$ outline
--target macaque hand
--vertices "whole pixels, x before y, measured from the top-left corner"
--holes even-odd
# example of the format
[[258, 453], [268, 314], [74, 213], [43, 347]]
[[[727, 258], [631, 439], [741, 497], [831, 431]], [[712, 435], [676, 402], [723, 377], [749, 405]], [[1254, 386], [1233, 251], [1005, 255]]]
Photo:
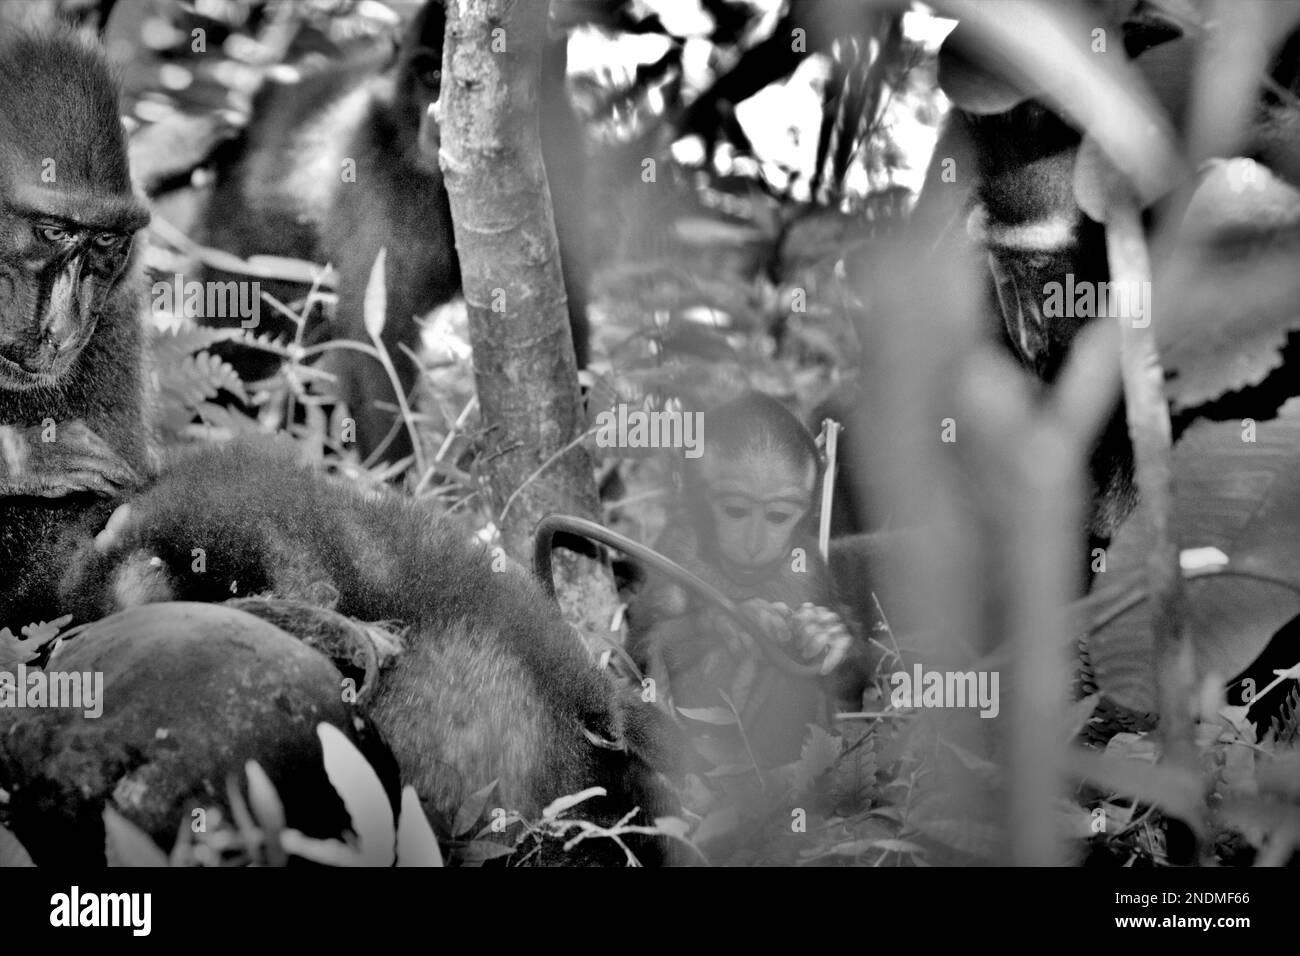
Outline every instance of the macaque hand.
[[[786, 605], [755, 598], [740, 602], [738, 606], [743, 616], [750, 621], [752, 631], [756, 631], [779, 645], [787, 645], [793, 640], [793, 634], [787, 621], [790, 611]], [[752, 632], [744, 628], [729, 616], [719, 610], [713, 610], [711, 623], [714, 631], [721, 635], [730, 653], [737, 658], [752, 657], [760, 652], [754, 644]]]
[[805, 603], [791, 615], [791, 624], [797, 636], [801, 653], [809, 659], [825, 654], [820, 670], [823, 675], [828, 674], [843, 660], [851, 646], [853, 638], [839, 615], [827, 608]]
[[[52, 498], [83, 492], [113, 497], [138, 484], [141, 477], [98, 435], [81, 421], [60, 423], [48, 430], [43, 426], [16, 427], [0, 425], [0, 497], [26, 496]], [[54, 440], [44, 440], [51, 430]]]

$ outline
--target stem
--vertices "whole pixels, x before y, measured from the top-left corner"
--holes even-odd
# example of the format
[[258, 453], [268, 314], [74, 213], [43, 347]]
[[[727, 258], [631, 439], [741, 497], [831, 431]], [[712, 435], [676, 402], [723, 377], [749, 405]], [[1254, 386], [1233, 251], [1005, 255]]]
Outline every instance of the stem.
[[[1160, 729], [1168, 761], [1175, 766], [1196, 771], [1196, 755], [1192, 714], [1195, 686], [1192, 646], [1184, 631], [1183, 583], [1178, 547], [1168, 526], [1172, 503], [1171, 426], [1163, 386], [1164, 376], [1157, 351], [1151, 315], [1140, 325], [1130, 317], [1120, 317], [1120, 358], [1129, 434], [1133, 448], [1139, 500], [1150, 516], [1153, 540], [1146, 564], [1147, 581], [1153, 605], [1152, 620]], [[1139, 209], [1132, 198], [1112, 204], [1107, 225], [1107, 250], [1111, 281], [1122, 288], [1149, 288], [1151, 270]]]

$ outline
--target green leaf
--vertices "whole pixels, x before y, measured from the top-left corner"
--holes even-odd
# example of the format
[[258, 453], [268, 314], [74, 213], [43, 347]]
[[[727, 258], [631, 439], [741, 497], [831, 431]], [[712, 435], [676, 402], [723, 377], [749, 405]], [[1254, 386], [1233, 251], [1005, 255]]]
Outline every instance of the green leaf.
[[738, 828], [741, 822], [741, 815], [735, 807], [723, 807], [709, 814], [700, 824], [693, 837], [695, 843], [702, 846], [731, 834]]
[[[1198, 774], [1172, 766], [1144, 762], [1155, 757], [1136, 749], [1137, 741], [1129, 740], [1117, 746], [1114, 751], [1103, 755], [1072, 746], [1067, 752], [1068, 765], [1072, 773], [1105, 790], [1158, 806], [1166, 813], [1196, 823], [1203, 811], [1202, 780]], [[1118, 756], [1126, 751], [1135, 754], [1137, 759]]]
[[110, 867], [166, 867], [168, 862], [167, 856], [146, 833], [111, 807], [105, 807], [103, 814], [105, 833], [105, 856]]
[[[1292, 399], [1282, 406], [1277, 419], [1258, 423], [1253, 442], [1244, 441], [1239, 422], [1200, 422], [1188, 429], [1173, 448], [1174, 499], [1169, 520], [1169, 536], [1185, 549], [1216, 548], [1228, 557], [1227, 563], [1187, 580], [1185, 624], [1201, 673], [1215, 672], [1226, 679], [1241, 672], [1256, 658], [1277, 631], [1300, 612], [1300, 597], [1291, 587], [1300, 586], [1300, 400]], [[1086, 648], [1097, 688], [1124, 707], [1141, 712], [1155, 711], [1155, 679], [1150, 606], [1146, 598], [1146, 562], [1154, 536], [1145, 510], [1139, 510], [1118, 530], [1107, 553], [1107, 569], [1096, 592], [1086, 600], [1091, 623]]]
[[1300, 832], [1300, 808], [1259, 798], [1244, 797], [1224, 801], [1219, 812], [1225, 823], [1242, 832], [1257, 847], [1261, 846], [1276, 834]]
[[515, 847], [484, 839], [473, 841], [458, 848], [456, 852], [456, 858], [463, 863], [476, 864], [512, 855], [515, 851]]
[[245, 772], [248, 783], [249, 808], [262, 832], [269, 861], [274, 865], [283, 865], [283, 853], [279, 838], [286, 825], [284, 809], [275, 786], [257, 760], [248, 760], [245, 765]]
[[1135, 760], [1153, 764], [1157, 761], [1159, 754], [1159, 749], [1155, 741], [1149, 735], [1127, 732], [1121, 732], [1115, 734], [1107, 743], [1105, 752], [1117, 758]]
[[375, 771], [348, 738], [335, 726], [323, 722], [317, 725], [317, 733], [321, 742], [327, 776], [342, 800], [351, 818], [352, 826], [358, 837], [360, 849], [357, 865], [390, 866], [394, 858], [395, 834], [392, 810], [386, 793]]
[[874, 749], [874, 740], [867, 739], [845, 750], [835, 762], [830, 780], [830, 793], [833, 804], [841, 813], [854, 813], [866, 808], [869, 804], [876, 783], [877, 759]]
[[34, 867], [35, 865], [27, 851], [14, 834], [2, 825], [0, 825], [0, 868], [11, 867]]
[[54, 640], [66, 625], [73, 619], [69, 615], [58, 618], [53, 621], [34, 623], [21, 628], [22, 637], [13, 634], [9, 627], [0, 628], [0, 672], [14, 673], [19, 665], [32, 661], [50, 641]]
[[489, 801], [493, 796], [499, 783], [495, 779], [488, 784], [468, 796], [457, 810], [452, 827], [452, 836], [460, 837], [470, 832], [482, 816]]
[[156, 365], [164, 370], [197, 353], [208, 351], [216, 344], [240, 340], [245, 334], [245, 330], [234, 328], [220, 328], [205, 326], [189, 321], [171, 330], [156, 331], [149, 342]]
[[277, 832], [285, 826], [284, 809], [275, 787], [266, 773], [257, 761], [251, 760], [245, 763], [245, 771], [248, 781], [249, 798], [250, 808], [259, 826], [266, 832]]
[[[0, 628], [0, 673], [14, 674], [19, 666], [33, 659], [36, 654], [30, 643], [24, 641], [8, 628]], [[3, 686], [8, 687], [12, 685], [7, 682]]]
[[802, 747], [800, 758], [795, 764], [792, 782], [796, 792], [801, 794], [809, 792], [819, 777], [831, 768], [841, 753], [843, 742], [840, 737], [831, 735], [821, 727], [809, 724], [809, 733]]
[[1281, 367], [1288, 334], [1300, 330], [1300, 270], [1295, 269], [1300, 243], [1300, 191], [1252, 160], [1211, 160], [1181, 220], [1177, 245], [1151, 296], [1161, 304], [1156, 330], [1161, 362], [1169, 376], [1165, 390], [1176, 411], [1195, 408], [1228, 393], [1258, 384]]
[[369, 276], [363, 300], [363, 317], [365, 329], [376, 346], [381, 346], [381, 337], [386, 321], [387, 298], [385, 276], [386, 249], [381, 248], [377, 255]]
[[1280, 707], [1278, 712], [1272, 719], [1271, 725], [1275, 742], [1281, 745], [1293, 745], [1300, 741], [1300, 684], [1292, 688]]
[[990, 860], [996, 857], [1005, 843], [1005, 837], [997, 826], [967, 818], [926, 819], [918, 815], [911, 820], [912, 824], [924, 834], [939, 843], [963, 853], [985, 860]]
[[678, 707], [678, 712], [687, 719], [720, 726], [730, 726], [737, 724], [737, 718], [733, 712], [723, 708], [684, 708]]
[[1068, 729], [1067, 740], [1071, 740], [1076, 737], [1092, 716], [1102, 696], [1100, 693], [1094, 693], [1071, 704], [1066, 710], [1066, 725]]
[[982, 779], [989, 782], [993, 782], [999, 779], [1000, 775], [999, 767], [991, 761], [949, 740], [943, 738], [942, 743], [954, 754], [965, 768], [973, 772]]
[[414, 789], [408, 785], [403, 788], [397, 834], [397, 866], [402, 867], [442, 867], [444, 863], [438, 843]]
[[832, 848], [832, 852], [836, 855], [856, 857], [871, 849], [877, 849], [889, 852], [904, 854], [919, 854], [924, 852], [923, 848], [919, 845], [909, 841], [890, 838], [863, 840], [840, 844]]
[[288, 853], [324, 865], [342, 867], [363, 865], [361, 855], [351, 847], [341, 841], [333, 839], [325, 840], [309, 837], [294, 829], [285, 829], [280, 836], [281, 847]]
[[965, 111], [978, 114], [998, 114], [1011, 109], [1030, 95], [1003, 75], [990, 63], [981, 62], [977, 55], [980, 45], [966, 37], [970, 30], [964, 30], [959, 24], [944, 42], [940, 50], [938, 69], [941, 88], [950, 101]]

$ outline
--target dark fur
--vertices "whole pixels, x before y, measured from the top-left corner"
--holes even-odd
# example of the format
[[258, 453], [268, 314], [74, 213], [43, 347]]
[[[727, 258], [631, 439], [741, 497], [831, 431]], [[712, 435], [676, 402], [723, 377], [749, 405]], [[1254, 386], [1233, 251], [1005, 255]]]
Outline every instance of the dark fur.
[[[1043, 290], [1049, 282], [1064, 283], [1068, 272], [1079, 284], [1109, 280], [1104, 229], [1081, 212], [1073, 194], [1074, 161], [1081, 141], [1080, 133], [1035, 101], [1027, 101], [1000, 115], [978, 116], [954, 110], [939, 139], [913, 220], [922, 232], [967, 228], [966, 214], [978, 207], [984, 215], [985, 235], [974, 240], [1007, 271], [1016, 274], [1022, 289]], [[1136, 503], [1132, 453], [1122, 401], [1118, 402], [1090, 455], [1091, 507], [1086, 530], [1090, 547], [1103, 546]], [[1048, 321], [1033, 355], [1022, 352], [1009, 314], [1004, 315], [991, 272], [977, 293], [991, 334], [1044, 383], [1053, 383], [1065, 362], [1071, 342], [1085, 320], [1060, 318]], [[879, 521], [879, 504], [863, 493], [862, 458], [875, 450], [862, 447], [862, 436], [850, 427], [841, 446], [844, 466], [837, 477], [837, 498], [847, 502], [848, 521], [837, 524], [836, 533], [873, 530]], [[1001, 245], [998, 238], [1009, 230], [1055, 216], [1074, 224], [1069, 240], [1061, 247], [1038, 250]], [[819, 411], [852, 424], [853, 392], [849, 388]], [[956, 182], [944, 182], [940, 176], [944, 159], [955, 160]]]
[[[369, 710], [405, 772], [428, 806], [450, 820], [466, 795], [497, 779], [502, 806], [534, 815], [553, 798], [594, 785], [607, 786], [611, 796], [595, 806], [607, 820], [638, 805], [655, 814], [664, 810], [648, 767], [626, 750], [594, 746], [587, 735], [644, 752], [636, 738], [647, 726], [636, 719], [627, 724], [610, 682], [588, 659], [578, 638], [532, 581], [514, 566], [494, 572], [491, 551], [468, 540], [464, 531], [395, 494], [368, 496], [347, 482], [329, 479], [294, 464], [288, 452], [241, 445], [204, 451], [168, 470], [153, 488], [131, 502], [131, 519], [104, 554], [87, 543], [65, 585], [65, 603], [82, 617], [95, 617], [130, 604], [164, 600], [218, 601], [258, 593], [334, 606], [338, 612], [366, 621], [388, 621], [409, 628], [406, 649], [385, 673]], [[206, 572], [193, 571], [195, 547], [206, 554]]]
[[[99, 52], [78, 41], [70, 32], [58, 31], [46, 33], [22, 33], [0, 40], [0, 135], [0, 142], [10, 162], [9, 174], [36, 181], [41, 173], [39, 161], [47, 157], [56, 159], [59, 183], [70, 193], [89, 190], [102, 197], [129, 194], [131, 188], [116, 86]], [[35, 166], [13, 167], [14, 156], [37, 161]]]
[[[339, 272], [337, 319], [328, 337], [370, 342], [363, 327], [363, 297], [377, 253], [386, 248], [387, 315], [383, 339], [408, 393], [417, 379], [414, 367], [399, 345], [418, 351], [419, 329], [414, 319], [459, 293], [461, 280], [448, 199], [436, 158], [421, 153], [421, 117], [438, 94], [429, 72], [441, 66], [445, 17], [441, 0], [431, 0], [412, 24], [395, 67], [381, 78], [371, 63], [338, 65], [293, 84], [270, 83], [257, 95], [249, 129], [220, 165], [208, 216], [208, 244], [240, 255], [279, 254], [332, 263]], [[579, 275], [581, 227], [572, 225], [571, 207], [581, 208], [581, 197], [571, 198], [582, 165], [571, 110], [565, 128], [561, 109], [556, 122], [543, 121], [543, 148], [551, 153], [555, 206], [566, 253], [562, 256], [579, 366], [586, 363], [585, 281]], [[337, 376], [339, 392], [358, 422], [358, 448], [367, 456], [391, 429], [394, 415], [374, 409], [374, 401], [394, 402], [386, 375], [374, 360], [354, 352], [332, 351], [324, 363]], [[290, 172], [317, 158], [304, 149], [303, 136], [340, 147], [339, 155], [356, 162], [357, 182], [340, 184], [337, 164], [320, 170], [320, 182], [332, 188], [320, 207], [293, 186]], [[341, 116], [330, 111], [360, 90], [365, 107]], [[387, 453], [390, 459], [410, 452], [408, 437], [402, 430]], [[267, 287], [265, 291], [293, 298], [292, 288]], [[253, 374], [266, 374], [271, 369], [263, 362]], [[270, 331], [286, 331], [271, 318]]]
[[[115, 83], [99, 53], [66, 32], [0, 37], [0, 284], [12, 279], [14, 300], [0, 305], [0, 356], [22, 356], [37, 331], [26, 327], [24, 299], [37, 283], [20, 261], [30, 222], [12, 210], [16, 189], [41, 187], [42, 160], [53, 158], [59, 187], [56, 193], [46, 183], [39, 212], [81, 224], [132, 232], [147, 223], [147, 212], [133, 200]], [[59, 427], [77, 420], [89, 426], [129, 465], [143, 474], [149, 461], [142, 367], [143, 330], [139, 319], [140, 295], [137, 253], [135, 249], [98, 310], [96, 327], [77, 361], [53, 384], [23, 390], [0, 374], [0, 426], [27, 428], [51, 419]], [[19, 627], [57, 613], [51, 599], [63, 558], [58, 540], [70, 527], [92, 527], [109, 513], [112, 503], [90, 493], [54, 498], [10, 497], [0, 501], [0, 626]]]

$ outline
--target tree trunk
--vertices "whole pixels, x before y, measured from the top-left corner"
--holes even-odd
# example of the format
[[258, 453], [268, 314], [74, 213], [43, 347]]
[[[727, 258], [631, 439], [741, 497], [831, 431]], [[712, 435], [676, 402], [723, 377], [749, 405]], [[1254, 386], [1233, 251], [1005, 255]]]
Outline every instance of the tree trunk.
[[[590, 455], [577, 441], [584, 427], [552, 205], [538, 136], [538, 103], [548, 4], [502, 0], [460, 0], [449, 5], [439, 122], [442, 133], [439, 157], [449, 196], [468, 312], [478, 396], [486, 435], [485, 460], [490, 461], [488, 495], [506, 550], [527, 562], [536, 521], [549, 512], [562, 511], [599, 521], [599, 504]], [[559, 592], [587, 631], [607, 627], [613, 604], [610, 578], [589, 563], [558, 560]]]

